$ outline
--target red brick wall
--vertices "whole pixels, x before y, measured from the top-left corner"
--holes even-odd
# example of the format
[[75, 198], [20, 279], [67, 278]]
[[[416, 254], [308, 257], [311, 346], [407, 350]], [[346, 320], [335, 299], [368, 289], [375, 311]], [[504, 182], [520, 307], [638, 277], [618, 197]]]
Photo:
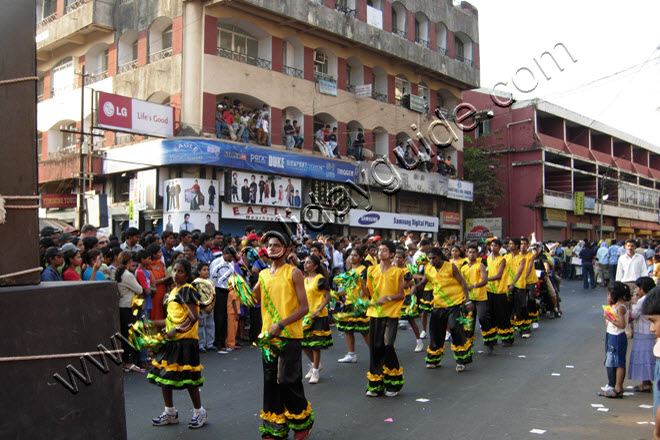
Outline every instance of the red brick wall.
[[309, 115], [303, 115], [304, 122], [303, 133], [304, 140], [303, 149], [306, 150], [312, 151], [313, 147], [313, 137], [314, 133], [313, 116]]
[[437, 107], [437, 97], [436, 90], [429, 89], [429, 107], [432, 115], [434, 115], [435, 108]]
[[346, 157], [347, 147], [346, 143], [347, 137], [347, 124], [342, 122], [337, 122], [337, 127], [338, 149], [339, 153], [342, 157]]
[[433, 21], [428, 23], [429, 29], [429, 48], [434, 51], [438, 50], [437, 49], [437, 36], [436, 25]]
[[182, 52], [183, 27], [182, 22], [184, 17], [180, 16], [173, 19], [172, 28], [172, 50], [173, 56]]
[[387, 32], [392, 32], [392, 7], [391, 2], [384, 0], [383, 1], [383, 30]]
[[364, 148], [369, 150], [375, 153], [375, 143], [374, 136], [372, 130], [363, 129], [363, 132], [365, 140]]
[[[78, 71], [82, 72], [82, 67], [85, 66], [85, 56], [83, 55], [78, 58]], [[82, 87], [83, 81], [83, 77], [80, 75], [76, 75], [76, 79], [77, 87]]]
[[118, 53], [117, 48], [117, 44], [118, 43], [114, 42], [109, 45], [108, 54], [108, 75], [111, 77], [116, 75], [117, 69], [117, 59]]
[[56, 5], [56, 17], [59, 18], [63, 16], [64, 15], [65, 5], [65, 1], [63, 0], [57, 0]]
[[111, 131], [106, 131], [106, 147], [111, 147], [115, 145], [115, 133]]
[[476, 69], [480, 69], [479, 47], [478, 43], [473, 43], [473, 65]]
[[174, 113], [175, 133], [179, 128], [181, 116], [181, 93], [177, 93], [170, 96], [170, 106], [174, 108]]
[[396, 157], [394, 152], [394, 148], [396, 141], [396, 135], [394, 134], [388, 134], [388, 156], [390, 163], [394, 164], [398, 163], [396, 161]]
[[413, 42], [415, 41], [415, 14], [411, 11], [407, 11], [407, 29], [408, 39]]
[[335, 9], [335, 0], [325, 0], [325, 6], [331, 9]]
[[309, 47], [304, 47], [304, 79], [312, 81], [314, 78], [314, 49]]
[[447, 56], [451, 58], [454, 58], [455, 54], [454, 33], [448, 29], [447, 34]]
[[49, 99], [51, 96], [51, 71], [49, 70], [44, 73], [44, 78], [43, 82], [44, 86], [44, 100]]
[[139, 32], [138, 37], [137, 56], [138, 66], [143, 66], [147, 64], [148, 55], [147, 32], [148, 31], [144, 30]]
[[45, 161], [48, 157], [48, 132], [44, 132], [41, 134], [42, 144], [42, 154], [41, 158]]
[[282, 109], [271, 107], [270, 112], [270, 127], [271, 145], [282, 145], [283, 143], [282, 136], [283, 128], [282, 113]]
[[418, 95], [418, 84], [416, 83], [411, 82], [410, 85], [410, 93], [413, 95]]
[[358, 20], [365, 22], [366, 22], [367, 18], [367, 0], [357, 0], [357, 16]]
[[203, 93], [203, 103], [202, 130], [207, 133], [215, 133], [215, 122], [216, 100], [216, 96], [210, 93]]
[[372, 68], [367, 66], [364, 66], [364, 83], [365, 85], [370, 84], [372, 84], [372, 91], [373, 90], [375, 86], [372, 83]]
[[346, 63], [346, 59], [338, 57], [337, 62], [337, 88], [341, 90], [346, 90], [347, 76]]
[[215, 55], [217, 54], [217, 44], [218, 34], [217, 23], [217, 19], [218, 18], [206, 15], [205, 17], [204, 30], [204, 54]]
[[272, 61], [271, 59], [272, 70], [278, 72], [283, 72], [283, 51], [282, 53], [283, 40], [277, 37], [273, 36], [272, 39]]
[[391, 104], [395, 104], [395, 77], [389, 74], [387, 78], [388, 82], [388, 103]]

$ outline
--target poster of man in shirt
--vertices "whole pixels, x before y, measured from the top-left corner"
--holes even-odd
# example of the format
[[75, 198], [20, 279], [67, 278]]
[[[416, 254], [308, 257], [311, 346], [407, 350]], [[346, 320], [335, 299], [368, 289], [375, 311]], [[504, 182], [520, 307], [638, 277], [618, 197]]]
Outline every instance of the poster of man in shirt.
[[163, 181], [163, 218], [167, 220], [167, 224], [172, 226], [175, 232], [182, 230], [192, 231], [197, 230], [204, 232], [211, 229], [211, 225], [217, 228], [219, 217], [219, 208], [215, 198], [222, 192], [220, 185], [223, 179], [217, 180], [194, 178], [179, 178]]
[[[300, 179], [255, 172], [244, 172], [234, 171], [232, 174], [231, 188], [232, 202], [242, 202], [246, 204], [274, 206], [277, 207], [301, 207], [302, 184]], [[297, 192], [300, 197], [295, 197]], [[234, 193], [238, 197], [233, 197]]]

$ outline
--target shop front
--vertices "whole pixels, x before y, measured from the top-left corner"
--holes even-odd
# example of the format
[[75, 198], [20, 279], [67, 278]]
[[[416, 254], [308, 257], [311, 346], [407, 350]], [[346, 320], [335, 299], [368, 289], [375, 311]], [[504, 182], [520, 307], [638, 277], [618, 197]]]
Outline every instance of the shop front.
[[400, 235], [400, 231], [410, 231], [423, 232], [429, 234], [436, 234], [439, 229], [440, 223], [437, 217], [415, 215], [395, 213], [380, 211], [368, 211], [360, 209], [355, 209], [350, 211], [350, 217], [349, 221], [351, 234], [362, 236], [377, 234], [384, 238], [392, 239]]

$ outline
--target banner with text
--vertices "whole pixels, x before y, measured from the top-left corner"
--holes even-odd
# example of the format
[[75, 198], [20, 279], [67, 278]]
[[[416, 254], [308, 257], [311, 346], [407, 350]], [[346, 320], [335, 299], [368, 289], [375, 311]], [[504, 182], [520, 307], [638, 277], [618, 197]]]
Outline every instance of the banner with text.
[[258, 206], [231, 204], [222, 202], [222, 218], [225, 220], [245, 220], [256, 221], [277, 222], [280, 215], [286, 221], [292, 221], [291, 218], [294, 217], [300, 221], [300, 209], [295, 209], [285, 208], [274, 206]]
[[218, 180], [213, 180], [190, 178], [179, 178], [164, 181], [165, 189], [163, 199], [163, 220], [164, 230], [178, 231], [183, 230], [191, 231], [197, 229], [203, 232], [212, 232], [216, 229], [219, 212], [218, 187]]
[[502, 217], [498, 218], [470, 218], [466, 219], [465, 236], [465, 240], [474, 240], [479, 241], [494, 237], [502, 237]]
[[98, 91], [98, 126], [106, 129], [160, 137], [174, 137], [174, 108], [168, 106]]
[[422, 216], [378, 211], [369, 211], [358, 209], [352, 209], [350, 212], [350, 226], [378, 229], [386, 229], [405, 230], [431, 232], [437, 232], [439, 228], [439, 218], [435, 217]]
[[230, 180], [228, 183], [230, 190], [229, 194], [225, 196], [225, 201], [233, 203], [244, 203], [248, 204], [275, 206], [284, 208], [289, 207], [296, 207], [300, 208], [302, 204], [302, 181], [299, 179], [268, 174], [252, 173], [235, 171], [228, 175]]
[[453, 179], [449, 179], [448, 184], [448, 190], [447, 197], [453, 199], [466, 201], [473, 202], [474, 185], [472, 182]]

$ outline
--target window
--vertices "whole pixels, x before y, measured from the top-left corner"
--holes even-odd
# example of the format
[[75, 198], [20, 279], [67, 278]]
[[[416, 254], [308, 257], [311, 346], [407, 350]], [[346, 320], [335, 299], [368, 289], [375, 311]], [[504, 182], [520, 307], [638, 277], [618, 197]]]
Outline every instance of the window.
[[328, 74], [328, 57], [323, 52], [317, 51], [315, 52], [314, 67], [314, 71], [319, 73]]
[[250, 34], [237, 26], [221, 24], [219, 32], [220, 46], [221, 48], [226, 49], [253, 57], [258, 57], [258, 41]]
[[172, 25], [170, 25], [163, 31], [162, 38], [162, 48], [164, 49], [171, 48], [172, 46]]
[[138, 56], [138, 41], [136, 40], [132, 45], [132, 60], [137, 60]]
[[485, 120], [487, 121], [483, 121], [478, 124], [475, 130], [475, 137], [486, 136], [490, 135], [491, 133], [491, 121], [489, 120]]
[[393, 30], [395, 30], [397, 29], [398, 17], [397, 13], [395, 9], [392, 9], [392, 13], [391, 11], [392, 17], [392, 24]]
[[415, 23], [415, 41], [419, 41], [421, 37], [420, 32], [421, 25], [419, 21], [416, 18]]
[[108, 70], [108, 65], [109, 49], [105, 49], [101, 54], [101, 67], [100, 72], [104, 72]]
[[395, 100], [397, 104], [401, 104], [404, 96], [410, 94], [410, 86], [409, 82], [406, 78], [398, 75], [395, 79]]
[[455, 58], [458, 60], [462, 61], [464, 58], [464, 45], [462, 41], [458, 38], [455, 38]]

